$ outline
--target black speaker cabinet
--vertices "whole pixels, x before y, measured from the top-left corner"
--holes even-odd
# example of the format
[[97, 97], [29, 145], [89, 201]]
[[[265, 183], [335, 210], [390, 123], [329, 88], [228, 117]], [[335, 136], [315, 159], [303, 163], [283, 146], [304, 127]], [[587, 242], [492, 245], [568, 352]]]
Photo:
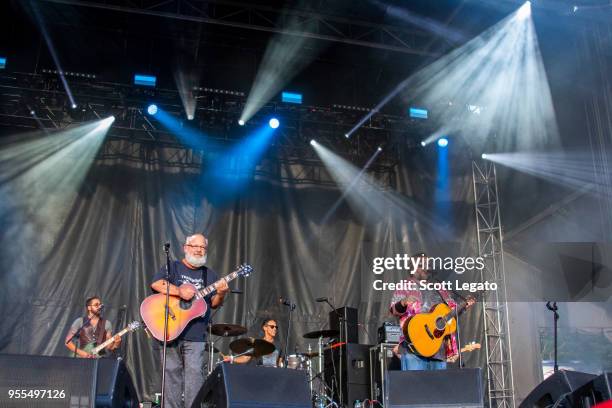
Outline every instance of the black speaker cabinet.
[[612, 400], [612, 372], [607, 372], [595, 378], [572, 392], [570, 400], [572, 407], [589, 408], [597, 404], [605, 401]]
[[580, 387], [593, 380], [596, 376], [591, 374], [572, 371], [560, 370], [550, 376], [532, 390], [526, 398], [520, 404], [519, 408], [544, 408], [552, 405], [561, 397], [570, 393]]
[[341, 397], [337, 391], [339, 386], [342, 393], [342, 401], [344, 405], [352, 407], [355, 400], [364, 400], [369, 398], [370, 392], [370, 363], [369, 350], [372, 345], [365, 345], [348, 343], [348, 344], [324, 352], [325, 374], [325, 378], [328, 385], [336, 391], [335, 397], [336, 402]]
[[75, 358], [27, 355], [5, 355], [0, 356], [0, 407], [21, 406], [31, 408], [44, 407], [52, 408], [56, 407], [89, 408], [95, 407], [126, 408], [138, 407], [138, 400], [129, 374], [120, 360], [108, 359], [79, 359]]
[[448, 407], [472, 407], [476, 408], [483, 407], [484, 391], [482, 381], [481, 368], [466, 368], [464, 369], [455, 369], [428, 371], [387, 371], [387, 377], [384, 404], [385, 408]]
[[330, 328], [334, 330], [339, 330], [340, 334], [340, 341], [350, 343], [359, 343], [358, 320], [358, 311], [356, 308], [348, 307], [342, 307], [337, 309], [337, 313], [333, 311], [329, 313]]
[[295, 408], [310, 408], [312, 405], [307, 374], [306, 370], [301, 370], [221, 363], [215, 369], [208, 377], [193, 403], [192, 408], [203, 408], [207, 407], [224, 408], [250, 408], [255, 407], [278, 408], [286, 407]]

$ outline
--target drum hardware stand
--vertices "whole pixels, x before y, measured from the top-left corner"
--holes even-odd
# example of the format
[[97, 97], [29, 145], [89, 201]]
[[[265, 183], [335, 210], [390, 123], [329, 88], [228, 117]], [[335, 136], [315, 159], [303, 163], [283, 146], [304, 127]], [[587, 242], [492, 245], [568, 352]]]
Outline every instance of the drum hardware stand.
[[[323, 362], [323, 338], [322, 336], [318, 338], [318, 353], [319, 373], [313, 377], [311, 373], [310, 384], [313, 399], [315, 404], [315, 408], [325, 408], [334, 407], [338, 408], [339, 405], [333, 399], [333, 390], [326, 383]], [[317, 393], [313, 393], [313, 382], [318, 376], [321, 384]], [[328, 396], [327, 391], [331, 392], [332, 397]], [[311, 349], [309, 344], [309, 351]]]
[[554, 320], [554, 371], [555, 373], [559, 370], [558, 363], [558, 332], [557, 332], [559, 316], [557, 302], [548, 301], [546, 304], [547, 309], [553, 312]]
[[[325, 297], [324, 302], [328, 304], [336, 315], [338, 319], [338, 323], [340, 331], [340, 337], [339, 341], [347, 344], [348, 329], [348, 325], [347, 321], [344, 316], [340, 315], [334, 305], [330, 303], [329, 299]], [[343, 353], [342, 346], [340, 346], [339, 351], [339, 364], [340, 366], [338, 371], [339, 375], [337, 387], [338, 389], [338, 397], [340, 406], [343, 406], [342, 383], [343, 380], [342, 375], [343, 371], [342, 367], [343, 363]], [[332, 362], [333, 364], [333, 350], [331, 353]], [[335, 370], [335, 364], [334, 366], [334, 372]]]
[[212, 326], [213, 318], [219, 309], [220, 308], [218, 308], [211, 313], [208, 324], [208, 340], [209, 354], [208, 373], [206, 374], [210, 375], [211, 374], [213, 370], [214, 356], [214, 341], [212, 335]]
[[285, 300], [282, 304], [289, 307], [289, 312], [287, 328], [286, 335], [286, 339], [284, 349], [284, 354], [283, 359], [284, 367], [288, 367], [288, 353], [287, 355], [290, 336], [291, 327], [292, 321], [292, 315], [297, 305], [293, 303], [285, 299]]

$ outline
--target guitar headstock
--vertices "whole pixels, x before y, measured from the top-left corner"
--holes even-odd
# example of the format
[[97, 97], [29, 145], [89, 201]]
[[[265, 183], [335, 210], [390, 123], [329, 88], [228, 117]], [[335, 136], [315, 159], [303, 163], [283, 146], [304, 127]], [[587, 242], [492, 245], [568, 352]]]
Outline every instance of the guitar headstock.
[[253, 267], [249, 264], [241, 264], [236, 271], [237, 275], [237, 276], [241, 276], [248, 277], [253, 271]]
[[134, 321], [128, 324], [128, 329], [129, 331], [133, 331], [141, 327], [141, 323], [138, 321]]
[[480, 343], [472, 342], [470, 343], [469, 343], [463, 347], [462, 347], [461, 351], [466, 351], [468, 352], [476, 350], [481, 348], [481, 344]]

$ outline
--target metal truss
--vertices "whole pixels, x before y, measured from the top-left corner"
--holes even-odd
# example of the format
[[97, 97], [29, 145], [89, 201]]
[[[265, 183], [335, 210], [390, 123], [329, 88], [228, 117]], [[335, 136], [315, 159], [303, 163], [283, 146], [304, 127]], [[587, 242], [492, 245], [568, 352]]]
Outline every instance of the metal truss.
[[[264, 126], [271, 114], [279, 117], [282, 123], [267, 154], [252, 176], [272, 177], [282, 182], [327, 184], [335, 185], [318, 157], [310, 145], [310, 140], [315, 139], [355, 165], [362, 166], [380, 146], [383, 150], [368, 171], [385, 188], [393, 188], [395, 169], [402, 151], [406, 146], [417, 148], [422, 135], [432, 131], [427, 124], [404, 117], [376, 113], [350, 139], [343, 136], [365, 113], [345, 107], [321, 107], [284, 104], [279, 102], [268, 103], [244, 126], [239, 126], [237, 122], [246, 101], [243, 93], [202, 88], [193, 89], [193, 95], [197, 102], [197, 108], [193, 120], [187, 120], [178, 92], [173, 90], [151, 89], [122, 84], [99, 82], [92, 78], [75, 79], [71, 81], [72, 92], [79, 105], [75, 110], [71, 108], [57, 74], [10, 73], [0, 76], [0, 126], [11, 128], [37, 129], [47, 132], [58, 131], [69, 126], [114, 115], [115, 119], [100, 153], [100, 160], [122, 158], [129, 161], [149, 162], [162, 160], [153, 153], [156, 148], [163, 147], [176, 153], [163, 155], [164, 165], [194, 168], [205, 166], [211, 156], [236, 143], [259, 127]], [[171, 132], [145, 113], [146, 107], [152, 101], [175, 118], [181, 129]], [[187, 145], [179, 139], [183, 129], [195, 136], [195, 144]]]
[[515, 406], [509, 323], [505, 274], [504, 269], [503, 235], [500, 214], [496, 169], [493, 162], [486, 161], [479, 163], [472, 161], [472, 171], [475, 205], [478, 251], [480, 257], [484, 258], [485, 266], [481, 273], [481, 280], [497, 283], [497, 290], [484, 291], [483, 298], [483, 320], [485, 340], [488, 406], [492, 408], [514, 408]]
[[89, 0], [40, 0], [45, 2], [151, 16], [275, 33], [367, 47], [426, 56], [439, 56], [439, 53], [429, 51], [430, 42], [433, 37], [431, 33], [417, 29], [386, 25], [327, 15], [309, 10], [291, 10], [262, 5], [226, 0], [108, 0], [101, 1]]

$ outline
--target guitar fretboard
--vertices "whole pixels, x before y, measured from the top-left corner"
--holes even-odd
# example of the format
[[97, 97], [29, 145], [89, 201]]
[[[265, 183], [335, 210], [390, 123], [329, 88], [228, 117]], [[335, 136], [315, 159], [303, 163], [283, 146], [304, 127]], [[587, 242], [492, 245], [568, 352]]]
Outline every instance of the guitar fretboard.
[[235, 271], [220, 279], [214, 283], [206, 287], [199, 290], [198, 293], [203, 297], [207, 296], [212, 293], [216, 290], [215, 287], [216, 284], [222, 281], [229, 282], [233, 280], [238, 277], [238, 271]]

